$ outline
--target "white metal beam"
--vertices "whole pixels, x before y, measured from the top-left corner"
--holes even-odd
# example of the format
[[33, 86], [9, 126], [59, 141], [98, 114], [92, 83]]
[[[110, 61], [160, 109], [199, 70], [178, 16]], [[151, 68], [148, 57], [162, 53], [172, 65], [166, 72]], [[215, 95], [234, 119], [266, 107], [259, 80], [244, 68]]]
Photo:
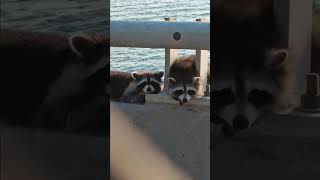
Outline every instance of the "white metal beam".
[[293, 64], [293, 69], [296, 73], [296, 79], [295, 77], [296, 86], [293, 93], [295, 93], [298, 97], [303, 94], [306, 90], [306, 75], [310, 72], [311, 56], [311, 44], [312, 22], [312, 8], [313, 0], [280, 0], [275, 2], [275, 11], [280, 29], [285, 37], [287, 37], [287, 43], [289, 51], [289, 57]]
[[173, 22], [151, 21], [111, 21], [110, 30], [111, 40], [110, 42], [112, 47], [127, 47], [150, 48], [160, 48], [183, 49], [195, 49], [210, 50], [210, 23], [206, 22]]

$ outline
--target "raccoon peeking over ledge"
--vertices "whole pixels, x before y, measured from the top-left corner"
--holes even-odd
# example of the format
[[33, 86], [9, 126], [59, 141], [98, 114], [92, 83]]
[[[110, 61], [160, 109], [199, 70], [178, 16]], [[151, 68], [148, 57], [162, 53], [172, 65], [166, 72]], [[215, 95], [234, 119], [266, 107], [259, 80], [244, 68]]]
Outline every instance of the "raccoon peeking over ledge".
[[[238, 131], [250, 128], [256, 121], [264, 110], [278, 114], [288, 114], [294, 111], [300, 105], [297, 101], [298, 97], [294, 90], [297, 85], [295, 78], [296, 71], [287, 46], [287, 38], [283, 36], [278, 27], [274, 9], [274, 0], [215, 0], [213, 5], [215, 28], [212, 29], [214, 38], [213, 48], [215, 53], [213, 76], [214, 80], [214, 88], [213, 99], [219, 99], [214, 101], [213, 107], [219, 117], [234, 130]], [[312, 46], [312, 72], [320, 72], [318, 63], [320, 38], [318, 36], [320, 20], [314, 14], [313, 19]]]
[[[179, 101], [179, 104], [182, 105], [188, 102], [193, 98], [196, 97], [200, 97], [204, 95], [204, 90], [205, 88], [203, 82], [201, 81], [200, 74], [196, 67], [196, 56], [194, 55], [190, 55], [188, 56], [184, 56], [177, 58], [171, 66], [169, 72], [169, 76], [167, 79], [169, 85], [168, 86], [168, 92], [169, 94], [174, 100]], [[209, 71], [211, 70], [208, 70], [208, 82], [210, 82]]]
[[[71, 35], [67, 34], [6, 30], [0, 30], [0, 53], [2, 57], [0, 62], [1, 74], [0, 78], [4, 86], [0, 91], [1, 101], [0, 106], [1, 116], [9, 118], [7, 123], [28, 126], [55, 129], [59, 129], [64, 128], [70, 111], [81, 114], [78, 107], [87, 105], [88, 102], [92, 102], [98, 97], [105, 97], [104, 88], [106, 84], [105, 76], [109, 74], [108, 66], [109, 62], [109, 37], [103, 33], [84, 33]], [[96, 128], [107, 129], [108, 124], [103, 117], [105, 117], [107, 112], [102, 112], [98, 116], [104, 125]], [[94, 103], [93, 111], [100, 108], [101, 103]], [[92, 123], [92, 117], [87, 117], [86, 123]]]
[[119, 101], [128, 103], [145, 104], [145, 94], [159, 94], [162, 90], [162, 84], [161, 79], [165, 73], [161, 71], [157, 72], [133, 72], [131, 73], [127, 72], [111, 71], [110, 78], [110, 92], [111, 90], [110, 96], [111, 100], [115, 101]]

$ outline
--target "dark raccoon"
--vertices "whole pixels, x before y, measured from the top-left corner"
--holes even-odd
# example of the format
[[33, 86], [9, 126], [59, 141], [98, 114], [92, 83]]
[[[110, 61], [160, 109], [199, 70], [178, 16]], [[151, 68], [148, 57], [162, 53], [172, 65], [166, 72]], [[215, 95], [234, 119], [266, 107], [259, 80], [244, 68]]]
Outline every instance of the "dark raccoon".
[[[270, 110], [275, 113], [284, 114], [292, 112], [297, 106], [296, 97], [292, 91], [294, 84], [294, 74], [285, 41], [278, 29], [273, 9], [274, 5], [274, 0], [215, 0], [213, 5], [215, 28], [212, 29], [214, 42], [213, 43], [214, 58], [213, 61], [213, 88], [215, 92], [230, 89], [234, 97], [232, 102], [219, 106], [218, 101], [213, 101], [213, 106], [218, 116], [224, 119], [230, 125], [238, 129], [244, 129], [251, 126], [258, 117], [261, 110], [266, 109]], [[320, 46], [317, 46], [318, 42], [316, 32], [317, 26], [320, 22], [316, 17], [314, 17], [313, 34], [313, 49], [312, 54], [314, 59], [319, 56], [317, 50]], [[316, 69], [319, 61], [313, 61], [312, 71], [320, 71]], [[215, 93], [212, 99], [220, 99], [216, 96], [220, 93]], [[263, 95], [255, 96], [262, 93], [266, 98], [259, 98]], [[265, 99], [257, 104], [257, 99]]]
[[145, 94], [157, 94], [161, 92], [162, 88], [161, 78], [162, 78], [164, 74], [162, 71], [158, 72], [134, 72], [130, 73], [126, 72], [111, 71], [110, 78], [110, 90], [111, 100], [124, 102], [131, 103], [136, 103], [141, 104], [145, 103]]
[[[58, 128], [63, 128], [69, 112], [81, 103], [86, 103], [87, 99], [93, 98], [101, 94], [106, 83], [102, 76], [108, 75], [109, 51], [109, 39], [105, 34], [91, 33], [72, 35], [53, 33], [42, 33], [21, 31], [1, 30], [0, 52], [3, 57], [0, 63], [1, 73], [1, 79], [4, 84], [4, 88], [1, 88], [1, 115], [8, 117], [10, 124], [16, 124], [37, 127]], [[104, 69], [108, 72], [101, 73], [100, 69]]]
[[[272, 111], [280, 113], [286, 113], [292, 110], [295, 106], [293, 99], [290, 95], [290, 91], [292, 88], [292, 76], [289, 65], [288, 52], [284, 45], [283, 40], [276, 26], [273, 9], [273, 0], [223, 0], [225, 1], [218, 0], [213, 3], [213, 7], [215, 14], [215, 27], [213, 30], [214, 41], [213, 46], [215, 56], [213, 62], [213, 89], [216, 90], [230, 89], [234, 95], [234, 101], [227, 105], [222, 106], [213, 105], [216, 109], [218, 115], [224, 119], [232, 126], [237, 126], [241, 124], [237, 129], [244, 129], [250, 126], [259, 116], [259, 111], [252, 101], [250, 100], [249, 95], [253, 89], [265, 90], [272, 93], [273, 102], [270, 104], [266, 102], [265, 106], [273, 106]], [[218, 99], [216, 96], [212, 99]]]

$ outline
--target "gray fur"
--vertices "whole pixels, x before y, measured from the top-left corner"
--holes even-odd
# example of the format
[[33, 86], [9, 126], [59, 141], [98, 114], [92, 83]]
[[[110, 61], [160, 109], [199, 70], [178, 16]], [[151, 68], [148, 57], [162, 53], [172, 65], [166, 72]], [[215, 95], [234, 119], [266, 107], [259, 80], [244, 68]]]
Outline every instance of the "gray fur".
[[124, 102], [129, 103], [134, 103], [141, 104], [145, 103], [145, 94], [156, 94], [162, 92], [162, 84], [161, 79], [163, 75], [163, 72], [131, 72], [133, 73], [124, 72], [112, 71], [111, 74], [110, 84], [111, 94], [111, 100]]
[[[191, 55], [189, 56], [184, 56], [177, 58], [171, 66], [169, 72], [169, 76], [167, 79], [169, 85], [167, 90], [171, 97], [175, 100], [176, 100], [182, 105], [188, 102], [193, 98], [195, 97], [199, 97], [203, 95], [205, 87], [203, 87], [203, 83], [201, 82], [200, 75], [196, 68], [195, 55]], [[208, 74], [209, 76], [209, 71]]]

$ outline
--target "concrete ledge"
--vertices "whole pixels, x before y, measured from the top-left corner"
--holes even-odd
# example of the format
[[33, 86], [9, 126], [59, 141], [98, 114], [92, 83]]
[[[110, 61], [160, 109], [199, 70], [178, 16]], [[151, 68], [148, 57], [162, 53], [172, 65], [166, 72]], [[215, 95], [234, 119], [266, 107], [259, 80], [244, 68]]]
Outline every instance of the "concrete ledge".
[[[262, 115], [260, 119], [257, 120], [256, 124], [252, 127], [237, 134], [231, 139], [238, 141], [261, 141], [262, 138], [265, 141], [276, 141], [291, 140], [298, 141], [296, 140], [309, 141], [320, 140], [320, 113], [311, 114], [309, 113], [296, 112], [290, 115], [279, 115], [267, 113]], [[217, 137], [221, 137], [221, 134], [217, 134], [216, 138]]]
[[152, 103], [143, 105], [139, 105], [122, 103], [115, 103], [132, 121], [132, 122], [155, 142], [176, 164], [189, 174], [196, 180], [206, 180], [210, 179], [210, 110], [209, 106], [183, 106], [172, 104], [154, 104]]
[[[146, 97], [146, 104], [154, 103], [163, 104], [168, 104], [179, 105], [178, 101], [173, 100], [171, 97], [163, 93], [161, 94], [147, 94]], [[208, 97], [201, 97], [199, 98], [195, 98], [190, 101], [184, 105], [182, 106], [203, 106], [210, 107], [210, 98]]]
[[211, 163], [212, 169], [211, 178], [215, 180], [228, 180], [237, 178], [242, 179], [253, 180], [257, 179], [262, 180], [278, 179], [287, 180], [299, 180], [301, 179], [316, 180], [320, 177], [319, 166], [320, 168], [320, 157], [319, 152], [320, 148], [319, 143], [301, 143], [292, 141], [288, 142], [285, 141], [272, 143], [264, 142], [262, 138], [261, 141], [256, 143], [248, 142], [225, 142], [216, 144], [211, 151], [211, 156], [212, 160]]
[[224, 138], [221, 136], [211, 136], [211, 154], [213, 170], [212, 178], [218, 180], [225, 180], [237, 178], [246, 179], [259, 179], [263, 180], [274, 179], [294, 180], [305, 179], [317, 179], [320, 175], [318, 168], [320, 165], [320, 114], [292, 113], [294, 114], [284, 116], [269, 114], [264, 115], [259, 121], [256, 126], [240, 133], [231, 138]]

